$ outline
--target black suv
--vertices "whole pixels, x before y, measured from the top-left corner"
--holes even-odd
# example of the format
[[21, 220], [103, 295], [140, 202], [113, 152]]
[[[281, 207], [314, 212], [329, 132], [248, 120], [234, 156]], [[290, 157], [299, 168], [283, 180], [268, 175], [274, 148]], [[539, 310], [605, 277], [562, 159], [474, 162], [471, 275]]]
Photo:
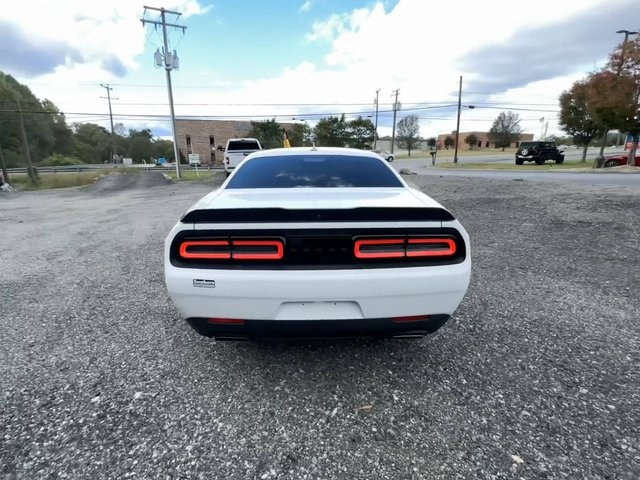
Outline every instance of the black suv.
[[520, 144], [515, 155], [515, 161], [516, 165], [522, 165], [526, 161], [534, 161], [538, 165], [543, 165], [548, 160], [554, 160], [556, 164], [560, 164], [564, 162], [564, 155], [556, 146], [554, 142], [544, 141], [525, 141]]

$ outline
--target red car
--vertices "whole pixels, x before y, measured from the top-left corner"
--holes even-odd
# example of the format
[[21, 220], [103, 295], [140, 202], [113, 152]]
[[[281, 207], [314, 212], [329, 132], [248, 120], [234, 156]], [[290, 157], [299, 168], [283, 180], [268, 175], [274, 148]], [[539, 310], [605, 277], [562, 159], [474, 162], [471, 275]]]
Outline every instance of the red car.
[[[627, 165], [628, 159], [628, 153], [623, 153], [621, 154], [616, 154], [606, 155], [604, 165], [605, 168], [610, 167], [614, 167], [623, 165]], [[636, 154], [635, 161], [635, 166], [640, 167], [640, 155]]]

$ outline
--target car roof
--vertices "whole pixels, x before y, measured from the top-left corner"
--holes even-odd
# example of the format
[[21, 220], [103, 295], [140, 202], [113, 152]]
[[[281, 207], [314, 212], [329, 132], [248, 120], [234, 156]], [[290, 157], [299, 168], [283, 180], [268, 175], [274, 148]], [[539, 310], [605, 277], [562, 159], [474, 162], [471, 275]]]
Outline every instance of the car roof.
[[379, 155], [378, 155], [373, 152], [353, 148], [337, 147], [291, 147], [289, 148], [278, 148], [263, 150], [251, 154], [251, 158], [257, 158], [273, 156], [303, 155], [335, 155], [358, 156], [363, 156], [380, 159]]

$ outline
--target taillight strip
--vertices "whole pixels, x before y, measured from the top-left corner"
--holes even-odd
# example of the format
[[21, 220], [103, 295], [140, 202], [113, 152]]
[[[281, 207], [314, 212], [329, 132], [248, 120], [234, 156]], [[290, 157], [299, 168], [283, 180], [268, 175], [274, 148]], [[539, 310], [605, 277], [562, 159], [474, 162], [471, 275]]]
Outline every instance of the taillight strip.
[[[354, 254], [356, 258], [363, 259], [397, 258], [408, 257], [449, 257], [454, 256], [457, 252], [457, 247], [455, 239], [451, 237], [409, 237], [405, 238], [375, 238], [355, 239], [354, 246]], [[380, 247], [378, 250], [374, 247]]]
[[199, 240], [195, 241], [184, 241], [180, 246], [180, 257], [187, 259], [231, 259], [231, 250], [220, 252], [189, 252], [189, 247], [229, 247], [229, 241], [225, 240]]
[[238, 252], [232, 249], [232, 258], [239, 260], [279, 260], [283, 258], [284, 254], [284, 249], [283, 242], [279, 240], [232, 240], [232, 247], [275, 247], [275, 251], [271, 252]]
[[[410, 245], [424, 245], [426, 248], [418, 249], [411, 249], [407, 248], [406, 253], [406, 257], [420, 257], [443, 256], [451, 256], [455, 254], [457, 249], [455, 241], [453, 238], [409, 238], [408, 243]], [[444, 248], [432, 248], [438, 245], [446, 247]]]
[[[356, 258], [391, 258], [404, 257], [405, 255], [404, 245], [405, 241], [403, 238], [395, 238], [393, 239], [360, 239], [355, 241], [354, 252]], [[375, 246], [386, 247], [390, 246], [395, 250], [389, 251], [380, 250], [382, 251], [363, 251], [361, 247], [377, 247]]]

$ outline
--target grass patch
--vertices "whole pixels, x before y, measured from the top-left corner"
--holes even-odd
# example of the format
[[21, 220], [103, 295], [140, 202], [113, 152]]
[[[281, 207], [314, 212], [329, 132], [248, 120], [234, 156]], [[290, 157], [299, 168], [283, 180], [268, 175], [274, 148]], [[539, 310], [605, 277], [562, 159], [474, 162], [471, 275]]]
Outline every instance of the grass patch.
[[11, 184], [17, 187], [18, 189], [27, 191], [74, 187], [87, 185], [92, 183], [100, 177], [104, 173], [101, 171], [91, 171], [93, 172], [72, 173], [40, 174], [37, 185], [33, 185], [27, 175], [21, 175], [13, 174], [10, 178]]
[[[197, 172], [194, 170], [181, 170], [180, 175], [181, 176], [180, 181], [191, 181], [206, 180], [212, 178], [215, 174], [215, 172], [207, 170], [200, 170]], [[168, 173], [169, 177], [173, 179], [173, 180], [177, 180], [176, 172], [174, 170]]]
[[515, 165], [515, 163], [470, 163], [466, 164], [462, 163], [455, 164], [451, 163], [441, 164], [436, 163], [436, 168], [458, 169], [481, 170], [496, 170], [533, 171], [539, 171], [587, 169], [591, 169], [593, 165], [593, 160], [588, 160], [585, 162], [578, 161], [566, 161], [562, 164], [557, 164], [549, 162], [544, 165], [537, 165], [534, 163], [526, 163], [523, 165]]

